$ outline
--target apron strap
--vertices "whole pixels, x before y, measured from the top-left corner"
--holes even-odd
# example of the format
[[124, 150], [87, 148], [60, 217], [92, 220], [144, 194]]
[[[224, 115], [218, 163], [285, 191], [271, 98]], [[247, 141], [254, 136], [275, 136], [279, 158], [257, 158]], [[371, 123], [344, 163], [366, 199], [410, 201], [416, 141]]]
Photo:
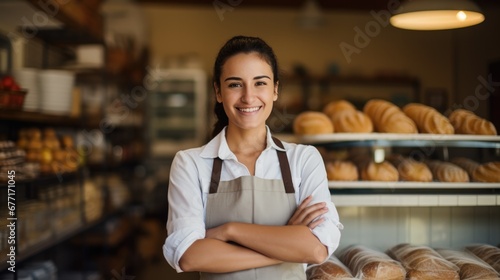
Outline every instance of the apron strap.
[[[278, 151], [277, 149], [278, 160], [279, 158], [280, 167], [282, 175], [282, 179], [284, 184], [286, 193], [295, 193], [295, 188], [294, 190], [293, 184], [290, 167], [289, 164], [285, 151]], [[276, 145], [283, 149], [284, 149], [282, 142], [278, 139], [274, 137], [272, 137], [272, 138]]]
[[217, 193], [219, 183], [221, 174], [222, 161], [223, 160], [218, 157], [216, 158], [214, 158], [212, 172], [209, 191], [210, 194], [215, 193]]
[[[286, 152], [277, 150], [277, 155], [279, 160], [280, 168], [282, 174], [282, 178], [284, 185], [286, 193], [295, 193], [295, 188], [294, 190], [293, 184], [290, 167], [287, 156], [286, 157]], [[210, 194], [217, 193], [218, 187], [220, 180], [222, 164], [223, 160], [218, 157], [214, 158], [212, 171], [209, 192]], [[284, 149], [282, 142], [278, 139], [272, 136], [272, 138], [276, 145], [283, 149]]]

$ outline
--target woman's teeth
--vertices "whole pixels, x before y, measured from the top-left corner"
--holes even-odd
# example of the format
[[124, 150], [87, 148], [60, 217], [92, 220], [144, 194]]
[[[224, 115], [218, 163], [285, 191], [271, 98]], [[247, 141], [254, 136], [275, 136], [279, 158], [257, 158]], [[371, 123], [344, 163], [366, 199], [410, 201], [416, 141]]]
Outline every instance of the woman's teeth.
[[240, 111], [250, 113], [250, 112], [254, 112], [260, 109], [260, 107], [254, 107], [250, 108], [239, 108]]

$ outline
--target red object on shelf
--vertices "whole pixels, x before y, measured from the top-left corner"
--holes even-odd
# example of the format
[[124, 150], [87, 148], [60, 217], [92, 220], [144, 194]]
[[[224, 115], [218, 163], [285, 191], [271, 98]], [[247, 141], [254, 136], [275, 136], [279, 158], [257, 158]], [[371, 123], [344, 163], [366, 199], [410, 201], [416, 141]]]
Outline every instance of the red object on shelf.
[[25, 97], [27, 93], [27, 90], [11, 91], [6, 91], [0, 90], [0, 108], [5, 109], [9, 109], [18, 110], [22, 109]]

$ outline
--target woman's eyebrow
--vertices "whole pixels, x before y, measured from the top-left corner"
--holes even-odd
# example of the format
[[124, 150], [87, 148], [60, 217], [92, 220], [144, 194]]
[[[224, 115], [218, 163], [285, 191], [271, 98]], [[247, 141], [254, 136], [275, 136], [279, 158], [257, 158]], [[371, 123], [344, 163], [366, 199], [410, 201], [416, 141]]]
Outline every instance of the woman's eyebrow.
[[270, 77], [266, 75], [261, 75], [263, 76], [258, 76], [254, 77], [254, 80], [260, 79], [264, 78], [271, 79]]
[[[262, 76], [257, 76], [253, 78], [253, 80], [257, 80], [259, 79], [266, 78], [271, 80], [271, 78], [269, 76], [265, 75], [260, 75]], [[238, 77], [229, 77], [225, 79], [224, 82], [230, 80], [235, 80], [239, 81], [243, 80], [242, 78]]]

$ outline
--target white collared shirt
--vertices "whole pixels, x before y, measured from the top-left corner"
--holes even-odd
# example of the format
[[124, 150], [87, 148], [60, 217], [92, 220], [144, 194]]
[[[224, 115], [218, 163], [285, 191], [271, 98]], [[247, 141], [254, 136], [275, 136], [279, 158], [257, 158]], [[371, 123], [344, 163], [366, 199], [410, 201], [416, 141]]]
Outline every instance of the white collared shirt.
[[[214, 158], [220, 157], [223, 161], [220, 181], [228, 181], [243, 176], [250, 176], [249, 172], [245, 165], [239, 162], [226, 143], [225, 129], [204, 146], [178, 152], [171, 165], [168, 192], [168, 210], [167, 237], [163, 249], [164, 255], [169, 264], [179, 272], [182, 272], [179, 265], [179, 260], [187, 249], [197, 240], [205, 238], [205, 228], [206, 206]], [[322, 216], [327, 219], [311, 231], [328, 249], [329, 257], [339, 245], [341, 225], [337, 211], [331, 200], [325, 168], [323, 160], [317, 149], [311, 146], [283, 142], [287, 155], [291, 171], [297, 205], [310, 195], [314, 195], [311, 204], [319, 202], [326, 202], [330, 210]], [[267, 126], [267, 147], [258, 158], [255, 167], [255, 176], [265, 179], [282, 179], [279, 163], [276, 150], [283, 150], [273, 142], [269, 128]]]

